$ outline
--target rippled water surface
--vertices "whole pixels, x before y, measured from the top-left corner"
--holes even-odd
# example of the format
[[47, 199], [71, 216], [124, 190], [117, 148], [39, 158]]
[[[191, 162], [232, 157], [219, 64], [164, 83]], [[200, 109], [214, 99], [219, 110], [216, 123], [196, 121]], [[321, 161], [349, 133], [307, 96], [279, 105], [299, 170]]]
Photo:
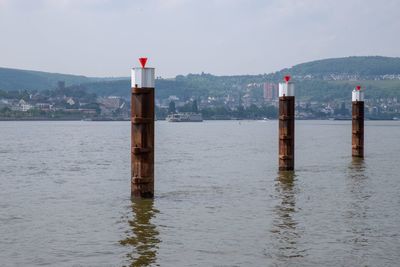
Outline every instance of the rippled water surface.
[[366, 122], [366, 160], [356, 161], [351, 159], [351, 122], [317, 121], [296, 121], [296, 171], [292, 173], [277, 173], [277, 122], [237, 121], [196, 123], [156, 122], [156, 198], [152, 201], [130, 201], [130, 122], [0, 122], [0, 266], [398, 266], [400, 258], [400, 122]]

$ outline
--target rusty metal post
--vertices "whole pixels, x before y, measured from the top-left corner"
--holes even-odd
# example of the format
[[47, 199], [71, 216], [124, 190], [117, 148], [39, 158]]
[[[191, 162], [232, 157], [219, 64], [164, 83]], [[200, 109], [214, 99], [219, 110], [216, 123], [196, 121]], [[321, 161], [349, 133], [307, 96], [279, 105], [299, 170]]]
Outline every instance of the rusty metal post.
[[279, 86], [279, 171], [289, 171], [294, 170], [294, 165], [295, 155], [294, 151], [295, 147], [295, 107], [294, 84], [288, 80], [290, 80], [290, 76], [285, 76], [285, 83], [280, 83]]
[[359, 85], [352, 92], [352, 157], [364, 158], [364, 93]]
[[146, 59], [141, 58], [142, 68], [133, 68], [131, 78], [131, 165], [131, 196], [135, 198], [154, 198], [154, 116], [154, 100], [155, 72], [154, 68], [145, 68]]

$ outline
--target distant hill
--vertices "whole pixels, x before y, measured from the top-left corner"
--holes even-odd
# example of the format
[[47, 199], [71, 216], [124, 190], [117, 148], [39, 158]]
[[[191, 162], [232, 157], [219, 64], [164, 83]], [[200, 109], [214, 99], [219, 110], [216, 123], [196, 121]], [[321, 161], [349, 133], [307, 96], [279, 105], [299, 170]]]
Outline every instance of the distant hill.
[[85, 83], [92, 81], [89, 77], [73, 75], [64, 74], [52, 73], [37, 71], [24, 70], [5, 68], [0, 68], [0, 89], [5, 90], [25, 90], [23, 89], [31, 90], [36, 89], [41, 90], [48, 89], [52, 89], [56, 87], [58, 81], [65, 81], [67, 86], [69, 85]]
[[341, 79], [339, 80], [352, 79], [358, 79], [362, 80], [377, 79], [381, 78], [386, 75], [400, 75], [400, 58], [396, 57], [389, 57], [372, 56], [368, 57], [355, 57], [335, 58], [319, 60], [309, 62], [296, 65], [292, 67], [273, 73], [272, 76], [275, 79], [287, 74], [300, 78], [307, 78], [330, 80]]
[[348, 99], [349, 92], [357, 85], [361, 85], [366, 88], [366, 98], [377, 98], [396, 97], [400, 98], [400, 58], [376, 56], [369, 56], [367, 57], [351, 57], [327, 59], [320, 60], [299, 64], [287, 69], [282, 70], [269, 75], [272, 80], [277, 81], [281, 80], [283, 76], [288, 74], [292, 75], [297, 84], [296, 94], [300, 99], [307, 100], [317, 100]]
[[54, 89], [57, 85], [57, 81], [65, 81], [66, 86], [75, 85], [99, 81], [117, 80], [121, 78], [100, 78], [88, 77], [81, 75], [76, 75], [53, 73], [39, 71], [23, 70], [7, 68], [0, 68], [0, 90], [35, 90], [35, 89], [39, 90]]
[[[251, 75], [219, 76], [203, 73], [199, 74], [179, 75], [172, 79], [156, 79], [156, 97], [165, 98], [171, 95], [175, 95], [183, 99], [193, 97], [213, 95], [240, 94], [245, 90], [248, 84], [281, 81], [283, 76], [290, 74], [297, 83], [297, 95], [302, 99], [317, 100], [339, 98], [345, 98], [357, 82], [366, 85], [372, 90], [367, 90], [366, 96], [375, 97], [400, 96], [400, 58], [373, 56], [366, 57], [350, 57], [319, 60], [300, 64], [269, 74]], [[81, 84], [91, 92], [101, 95], [112, 95], [129, 97], [129, 77], [116, 79], [98, 78], [33, 71], [0, 68], [0, 90], [41, 89], [50, 89], [55, 88], [57, 81], [64, 80], [67, 86]]]
[[[227, 93], [237, 95], [245, 89], [247, 84], [269, 82], [277, 82], [282, 81], [282, 77], [288, 74], [292, 75], [295, 82], [297, 90], [296, 94], [300, 99], [315, 100], [346, 99], [349, 93], [356, 84], [360, 83], [367, 87], [366, 97], [387, 97], [398, 96], [400, 99], [400, 58], [370, 56], [372, 57], [352, 57], [328, 59], [321, 60], [304, 63], [269, 74], [253, 75], [217, 76], [203, 73], [199, 74], [179, 75], [174, 79], [164, 79], [156, 80], [156, 96], [160, 98], [165, 98], [172, 94], [184, 99], [191, 96], [223, 95]], [[107, 82], [102, 82], [87, 84], [87, 87], [93, 92], [100, 94], [110, 94], [129, 97], [129, 80], [125, 81]]]
[[309, 62], [296, 65], [288, 69], [284, 69], [277, 73], [278, 74], [288, 72], [294, 75], [312, 75], [316, 76], [332, 74], [345, 74], [365, 76], [375, 76], [391, 74], [400, 74], [400, 57], [395, 57], [369, 56], [367, 57], [350, 57], [326, 59]]

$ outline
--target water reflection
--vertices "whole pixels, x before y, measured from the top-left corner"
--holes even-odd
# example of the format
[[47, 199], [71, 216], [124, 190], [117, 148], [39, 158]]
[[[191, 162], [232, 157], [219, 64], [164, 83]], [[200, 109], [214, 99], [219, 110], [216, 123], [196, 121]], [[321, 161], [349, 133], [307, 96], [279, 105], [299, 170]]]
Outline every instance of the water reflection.
[[298, 223], [294, 217], [296, 212], [296, 200], [295, 179], [295, 172], [279, 172], [275, 186], [279, 202], [274, 209], [274, 216], [272, 232], [275, 244], [273, 249], [276, 250], [274, 257], [285, 262], [289, 258], [294, 258], [303, 257], [303, 251], [298, 250], [298, 241], [300, 237], [300, 232], [298, 228]]
[[160, 242], [159, 233], [155, 225], [150, 222], [158, 211], [154, 207], [154, 201], [150, 199], [136, 199], [132, 201], [132, 206], [133, 219], [128, 221], [130, 226], [132, 235], [123, 240], [119, 243], [126, 246], [132, 246], [135, 250], [127, 255], [131, 263], [129, 266], [133, 267], [153, 265], [156, 261], [158, 246]]
[[364, 174], [365, 168], [365, 162], [363, 158], [354, 157], [353, 156], [352, 161], [349, 166], [349, 172], [352, 177], [356, 177], [361, 175], [361, 176], [365, 177], [365, 172]]
[[371, 196], [371, 193], [368, 189], [368, 178], [365, 172], [365, 163], [363, 159], [358, 158], [354, 158], [348, 168], [348, 174], [347, 185], [349, 201], [344, 215], [344, 219], [349, 228], [348, 232], [350, 235], [346, 238], [346, 242], [352, 244], [355, 251], [362, 247], [368, 245], [368, 234], [371, 230], [367, 223], [368, 219], [368, 214], [369, 208], [367, 204], [368, 200]]

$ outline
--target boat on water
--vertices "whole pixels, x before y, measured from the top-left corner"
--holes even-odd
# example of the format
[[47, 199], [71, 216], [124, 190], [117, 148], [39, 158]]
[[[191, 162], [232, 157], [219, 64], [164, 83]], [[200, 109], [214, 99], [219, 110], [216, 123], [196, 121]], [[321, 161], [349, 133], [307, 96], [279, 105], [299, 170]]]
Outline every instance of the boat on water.
[[166, 120], [169, 122], [202, 122], [203, 120], [202, 115], [198, 113], [174, 113], [176, 114], [171, 114], [167, 116]]

